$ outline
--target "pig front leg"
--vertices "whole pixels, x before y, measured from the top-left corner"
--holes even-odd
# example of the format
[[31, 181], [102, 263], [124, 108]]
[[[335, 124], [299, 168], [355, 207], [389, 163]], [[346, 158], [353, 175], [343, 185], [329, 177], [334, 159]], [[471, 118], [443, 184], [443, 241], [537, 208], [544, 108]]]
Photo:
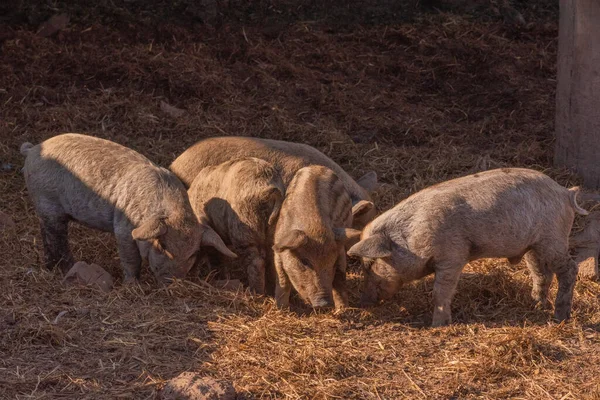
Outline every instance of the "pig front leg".
[[249, 286], [252, 291], [257, 294], [265, 294], [266, 265], [265, 260], [261, 255], [257, 247], [252, 247], [242, 252], [244, 261], [247, 266], [247, 271]]
[[450, 324], [452, 322], [451, 311], [451, 302], [456, 290], [459, 279], [464, 263], [439, 263], [434, 266], [435, 275], [433, 291], [434, 313], [433, 311], [432, 327], [438, 327]]
[[46, 215], [41, 215], [39, 219], [45, 258], [45, 265], [48, 270], [53, 270], [57, 265], [64, 274], [74, 265], [74, 260], [68, 242], [68, 226], [69, 218], [65, 215], [52, 216]]
[[346, 284], [346, 269], [347, 265], [346, 258], [345, 248], [342, 248], [339, 253], [338, 258], [336, 262], [336, 266], [335, 273], [333, 281], [333, 298], [336, 309], [340, 309], [348, 307], [348, 296]]
[[120, 262], [124, 272], [124, 283], [127, 284], [134, 283], [138, 281], [140, 277], [142, 259], [138, 245], [131, 235], [131, 230], [126, 229], [124, 230], [115, 232]]
[[282, 267], [282, 263], [278, 255], [275, 255], [275, 268], [276, 272], [275, 283], [275, 295], [276, 303], [279, 308], [285, 308], [289, 306], [289, 300], [292, 286], [290, 281]]

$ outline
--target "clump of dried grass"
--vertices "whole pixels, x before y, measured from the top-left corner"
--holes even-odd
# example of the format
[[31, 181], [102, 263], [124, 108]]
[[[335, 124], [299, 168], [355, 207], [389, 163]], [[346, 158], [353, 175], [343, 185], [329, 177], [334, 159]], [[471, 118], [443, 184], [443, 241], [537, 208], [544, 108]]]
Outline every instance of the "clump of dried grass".
[[[461, 280], [454, 304], [455, 326], [430, 330], [432, 279], [408, 284], [391, 303], [370, 309], [350, 309], [340, 313], [313, 314], [298, 303], [291, 312], [277, 311], [271, 299], [217, 290], [200, 281], [179, 282], [168, 289], [159, 289], [146, 272], [139, 288], [119, 285], [121, 273], [112, 236], [75, 226], [71, 231], [75, 258], [102, 264], [117, 280], [117, 288], [108, 295], [91, 289], [61, 287], [59, 274], [42, 270], [37, 222], [18, 170], [23, 163], [17, 147], [25, 140], [36, 142], [63, 131], [86, 132], [128, 144], [164, 166], [199, 137], [215, 135], [249, 135], [307, 142], [324, 151], [355, 176], [374, 169], [386, 185], [375, 196], [382, 211], [427, 185], [482, 169], [506, 166], [524, 166], [543, 170], [566, 186], [578, 183], [570, 173], [551, 168], [557, 23], [527, 12], [528, 27], [514, 32], [496, 22], [455, 14], [417, 14], [409, 23], [333, 24], [290, 18], [288, 25], [237, 24], [226, 19], [218, 30], [127, 18], [131, 26], [106, 22], [83, 4], [83, 15], [54, 38], [41, 38], [25, 26], [3, 26], [0, 71], [0, 161], [17, 165], [16, 170], [0, 173], [0, 208], [16, 219], [17, 235], [0, 237], [0, 353], [0, 384], [6, 397], [146, 398], [153, 396], [166, 380], [187, 369], [231, 380], [240, 393], [256, 398], [577, 398], [598, 396], [600, 307], [598, 283], [578, 282], [573, 320], [560, 326], [548, 322], [549, 312], [534, 309], [529, 296], [530, 280], [523, 266], [510, 266], [502, 260], [483, 260], [470, 264]], [[360, 277], [355, 264], [350, 275], [351, 303], [356, 306]], [[160, 108], [162, 101], [186, 112], [174, 117]]]

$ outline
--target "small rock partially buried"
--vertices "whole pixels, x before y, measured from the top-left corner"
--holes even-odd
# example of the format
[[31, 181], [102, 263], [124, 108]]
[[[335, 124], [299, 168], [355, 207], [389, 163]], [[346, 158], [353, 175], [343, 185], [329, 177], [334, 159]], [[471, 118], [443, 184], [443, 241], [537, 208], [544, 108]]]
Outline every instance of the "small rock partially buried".
[[59, 31], [67, 27], [68, 23], [69, 25], [70, 17], [66, 14], [59, 14], [53, 16], [48, 20], [40, 25], [39, 30], [38, 28], [37, 34], [43, 37], [48, 37], [53, 35]]
[[111, 275], [101, 267], [96, 264], [88, 264], [82, 261], [79, 261], [68, 271], [63, 280], [63, 284], [79, 285], [88, 286], [95, 285], [103, 291], [108, 292], [113, 288], [113, 280]]
[[236, 391], [230, 382], [218, 381], [210, 377], [204, 377], [192, 372], [183, 372], [178, 376], [170, 380], [163, 389], [160, 394], [160, 398], [164, 400], [236, 400]]

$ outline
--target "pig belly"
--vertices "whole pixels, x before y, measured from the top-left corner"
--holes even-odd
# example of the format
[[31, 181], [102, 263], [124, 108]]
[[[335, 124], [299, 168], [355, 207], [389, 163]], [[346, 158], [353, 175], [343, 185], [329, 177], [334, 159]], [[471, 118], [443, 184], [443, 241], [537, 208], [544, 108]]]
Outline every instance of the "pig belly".
[[75, 199], [62, 198], [61, 201], [62, 206], [66, 213], [74, 220], [88, 227], [99, 230], [109, 232], [114, 232], [114, 208], [101, 198], [96, 197], [94, 198], [87, 198], [86, 201], [78, 201]]
[[506, 258], [517, 261], [521, 259], [535, 241], [534, 235], [524, 234], [519, 235], [489, 238], [483, 238], [481, 237], [471, 240], [469, 259], [471, 261], [482, 258]]

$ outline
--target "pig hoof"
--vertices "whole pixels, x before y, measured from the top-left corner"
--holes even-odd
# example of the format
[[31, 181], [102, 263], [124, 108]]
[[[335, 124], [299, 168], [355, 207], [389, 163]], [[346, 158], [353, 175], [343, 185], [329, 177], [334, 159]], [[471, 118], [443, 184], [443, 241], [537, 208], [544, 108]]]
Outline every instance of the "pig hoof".
[[127, 286], [139, 284], [139, 279], [135, 277], [125, 277], [123, 281], [123, 285], [127, 285]]
[[551, 307], [550, 302], [546, 300], [547, 301], [541, 301], [537, 300], [535, 304], [535, 309], [545, 311], [550, 309]]
[[277, 300], [276, 303], [277, 308], [282, 309], [288, 309], [289, 307], [289, 301]]
[[554, 314], [554, 319], [559, 322], [565, 321], [569, 319], [570, 317], [570, 310], [556, 310]]
[[435, 328], [436, 327], [440, 327], [450, 325], [452, 321], [450, 316], [436, 316], [434, 315], [431, 326]]

